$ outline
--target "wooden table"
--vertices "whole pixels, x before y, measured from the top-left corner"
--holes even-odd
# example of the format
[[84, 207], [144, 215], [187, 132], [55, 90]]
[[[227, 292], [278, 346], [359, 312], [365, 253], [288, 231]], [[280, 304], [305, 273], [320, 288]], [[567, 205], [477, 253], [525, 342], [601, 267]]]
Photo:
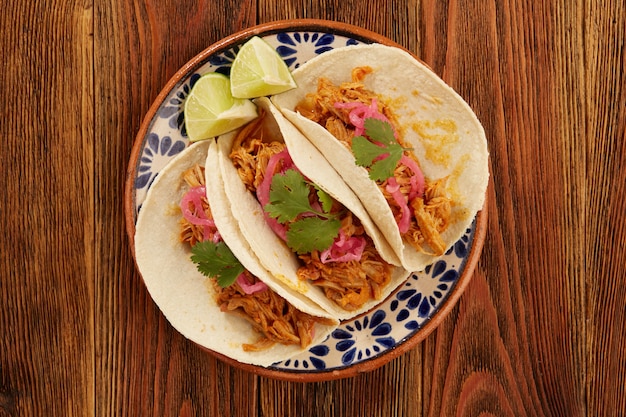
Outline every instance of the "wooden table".
[[[623, 1], [421, 1], [395, 2], [299, 1], [127, 1], [13, 1], [2, 9], [1, 63], [0, 242], [0, 416], [276, 416], [427, 416], [450, 415], [547, 416], [622, 415], [626, 414], [626, 274], [624, 264], [626, 248], [626, 6]], [[376, 371], [352, 378], [320, 383], [290, 383], [254, 376], [219, 362], [174, 331], [151, 300], [134, 267], [123, 219], [123, 189], [130, 150], [143, 117], [162, 87], [181, 65], [212, 43], [240, 29], [272, 20], [305, 17], [344, 21], [383, 34], [417, 54], [468, 101], [485, 127], [491, 154], [492, 181], [485, 248], [471, 283], [448, 318], [420, 345]]]

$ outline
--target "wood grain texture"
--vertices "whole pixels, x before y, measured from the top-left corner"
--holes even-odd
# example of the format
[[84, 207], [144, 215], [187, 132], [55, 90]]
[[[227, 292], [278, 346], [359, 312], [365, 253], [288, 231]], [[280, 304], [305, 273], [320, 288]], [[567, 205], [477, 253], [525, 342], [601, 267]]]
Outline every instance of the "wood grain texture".
[[[443, 39], [440, 32], [425, 32], [424, 44], [433, 66], [473, 106], [488, 133], [492, 158], [494, 194], [490, 196], [496, 203], [490, 207], [487, 246], [472, 282], [461, 299], [457, 314], [451, 315], [446, 323], [438, 329], [435, 340], [425, 342], [433, 345], [434, 355], [431, 362], [433, 379], [428, 415], [452, 415], [456, 413], [471, 415], [541, 415], [541, 404], [533, 374], [535, 363], [531, 356], [534, 352], [528, 327], [524, 320], [528, 300], [522, 291], [534, 291], [523, 287], [521, 267], [533, 259], [528, 249], [520, 250], [516, 229], [526, 225], [520, 212], [521, 205], [535, 203], [536, 195], [525, 190], [516, 194], [511, 188], [531, 186], [527, 179], [539, 176], [537, 170], [526, 171], [528, 162], [520, 163], [518, 159], [523, 153], [536, 154], [534, 150], [522, 148], [526, 140], [534, 141], [533, 120], [523, 120], [537, 103], [528, 96], [528, 90], [533, 88], [534, 80], [509, 78], [515, 74], [511, 60], [525, 60], [528, 53], [524, 48], [525, 39], [513, 30], [517, 20], [536, 21], [544, 16], [531, 17], [524, 14], [523, 10], [504, 4], [473, 5], [469, 7], [464, 3], [440, 12], [430, 11], [426, 14], [435, 21], [447, 21]], [[445, 48], [431, 46], [432, 41], [449, 47]], [[528, 108], [526, 113], [515, 112], [515, 108]], [[470, 56], [463, 54], [465, 50], [478, 51]], [[522, 51], [512, 51], [514, 45], [522, 47]], [[532, 166], [539, 161], [530, 161]]]
[[[220, 364], [208, 354], [186, 340], [169, 325], [150, 298], [134, 267], [127, 241], [122, 213], [125, 168], [135, 136], [144, 115], [163, 86], [185, 62], [212, 43], [231, 33], [254, 24], [254, 4], [242, 1], [237, 9], [229, 2], [169, 2], [153, 1], [130, 3], [123, 1], [99, 2], [95, 8], [96, 33], [95, 38], [95, 102], [96, 126], [102, 127], [96, 133], [95, 154], [106, 156], [97, 158], [94, 175], [97, 179], [95, 195], [104, 199], [96, 208], [97, 238], [95, 244], [97, 253], [95, 310], [99, 312], [96, 325], [96, 379], [97, 415], [151, 415], [160, 416], [227, 415], [238, 403], [241, 392], [250, 390], [249, 401], [254, 405], [256, 377]], [[240, 415], [254, 416], [256, 407], [242, 407]]]
[[588, 76], [584, 86], [587, 119], [586, 130], [587, 175], [586, 180], [586, 194], [587, 198], [586, 227], [588, 242], [585, 248], [586, 301], [585, 305], [587, 360], [586, 390], [589, 414], [601, 415], [609, 410], [615, 415], [626, 413], [626, 348], [624, 338], [626, 331], [626, 308], [623, 301], [626, 296], [626, 271], [623, 266], [626, 247], [626, 211], [622, 200], [626, 190], [626, 20], [626, 5], [620, 1], [609, 1], [604, 4], [601, 10], [586, 4], [584, 25], [585, 39], [584, 57]]
[[[458, 343], [468, 344], [458, 353], [466, 355], [480, 354], [473, 366], [465, 356], [448, 358], [447, 380], [433, 385], [441, 388], [441, 409], [433, 408], [434, 414], [461, 412], [473, 415], [483, 412], [509, 415], [581, 415], [584, 411], [584, 344], [579, 329], [585, 323], [576, 317], [584, 292], [582, 269], [584, 228], [579, 213], [583, 206], [580, 190], [584, 180], [584, 170], [565, 176], [570, 166], [584, 160], [582, 139], [575, 133], [580, 124], [576, 118], [576, 90], [563, 88], [565, 73], [558, 73], [556, 66], [570, 64], [572, 50], [559, 44], [558, 34], [567, 33], [557, 4], [528, 4], [520, 2], [484, 3], [460, 2], [447, 10], [447, 47], [445, 59], [441, 58], [443, 76], [473, 107], [487, 130], [491, 148], [496, 212], [491, 211], [488, 243], [481, 265], [491, 293], [480, 288], [482, 274], [478, 273], [461, 302], [451, 346], [442, 350], [455, 352]], [[459, 331], [469, 318], [465, 311], [475, 320], [464, 332]], [[471, 295], [475, 290], [484, 303], [476, 305]], [[483, 304], [495, 308], [497, 321], [489, 308], [481, 311]], [[486, 386], [488, 393], [495, 396], [480, 400]], [[464, 368], [452, 374], [457, 360]], [[466, 50], [478, 51], [470, 56]], [[473, 307], [464, 310], [466, 302]]]
[[[262, 378], [260, 386], [261, 416], [289, 415], [332, 416], [342, 415], [357, 416], [421, 415], [420, 383], [419, 351], [414, 350], [407, 353], [406, 359], [411, 359], [413, 366], [407, 367], [403, 359], [394, 360], [384, 367], [352, 378], [335, 381], [312, 383], [295, 383], [271, 380]], [[355, 399], [347, 401], [351, 396]], [[403, 381], [402, 385], [397, 383]]]
[[[0, 49], [3, 53], [0, 87], [2, 94], [0, 133], [2, 139], [0, 187], [2, 198], [0, 205], [0, 307], [0, 415], [77, 415], [94, 407], [93, 387], [95, 382], [93, 368], [94, 312], [92, 308], [94, 288], [93, 229], [93, 202], [91, 198], [93, 119], [91, 76], [92, 59], [91, 12], [81, 1], [54, 1], [48, 3], [57, 13], [48, 14], [44, 3], [21, 2], [2, 9]], [[72, 78], [73, 89], [64, 84]]]
[[[0, 199], [0, 416], [433, 416], [617, 416], [626, 414], [626, 274], [622, 265], [626, 248], [626, 78], [626, 7], [623, 1], [423, 0], [395, 1], [277, 0], [169, 0], [99, 1], [55, 0], [48, 2], [15, 1], [1, 16], [0, 121]], [[272, 380], [237, 370], [219, 361], [176, 333], [155, 306], [135, 269], [125, 233], [122, 204], [126, 167], [135, 135], [151, 103], [178, 68], [213, 42], [253, 24], [288, 18], [324, 18], [353, 24], [383, 34], [415, 53], [469, 102], [486, 129], [491, 156], [491, 182], [487, 240], [473, 280], [449, 316], [425, 342], [375, 371], [348, 379], [308, 384]]]

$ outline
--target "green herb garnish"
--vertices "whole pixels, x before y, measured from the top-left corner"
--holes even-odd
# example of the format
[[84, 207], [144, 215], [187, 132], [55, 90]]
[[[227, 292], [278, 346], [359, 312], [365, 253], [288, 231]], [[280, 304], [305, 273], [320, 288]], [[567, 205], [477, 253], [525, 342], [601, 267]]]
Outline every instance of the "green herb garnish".
[[320, 202], [325, 213], [330, 213], [331, 210], [334, 202], [334, 199], [326, 192], [320, 188], [315, 184], [311, 184], [315, 187], [319, 201]]
[[325, 250], [333, 244], [335, 238], [338, 234], [341, 223], [338, 219], [323, 219], [319, 217], [306, 217], [291, 224], [286, 234], [287, 240], [287, 245], [298, 254], [309, 253], [315, 250]]
[[[306, 180], [302, 174], [294, 169], [290, 169], [283, 174], [274, 175], [270, 187], [269, 203], [264, 208], [268, 215], [281, 223], [290, 223], [286, 236], [288, 246], [299, 254], [306, 253], [316, 250], [325, 250], [332, 244], [339, 231], [341, 223], [330, 211], [333, 204], [332, 197], [315, 185]], [[312, 186], [315, 189], [322, 211], [314, 209], [311, 204], [309, 198]], [[304, 213], [309, 216], [301, 217]]]
[[306, 180], [300, 173], [293, 169], [289, 169], [283, 174], [276, 174], [272, 179], [270, 187], [270, 199], [268, 204], [264, 207], [267, 213], [281, 223], [289, 222], [295, 220], [301, 213], [314, 211], [309, 201], [310, 189]]
[[358, 136], [353, 138], [351, 148], [356, 160], [357, 165], [369, 168], [369, 178], [375, 181], [384, 181], [392, 176], [404, 150], [395, 138], [393, 128], [389, 122], [373, 118], [367, 118], [364, 123], [366, 137], [364, 136]]
[[215, 279], [220, 287], [224, 288], [233, 284], [238, 276], [245, 270], [243, 266], [223, 241], [216, 243], [209, 241], [202, 241], [194, 245], [191, 250], [192, 252], [191, 260], [196, 264], [198, 270], [204, 275]]

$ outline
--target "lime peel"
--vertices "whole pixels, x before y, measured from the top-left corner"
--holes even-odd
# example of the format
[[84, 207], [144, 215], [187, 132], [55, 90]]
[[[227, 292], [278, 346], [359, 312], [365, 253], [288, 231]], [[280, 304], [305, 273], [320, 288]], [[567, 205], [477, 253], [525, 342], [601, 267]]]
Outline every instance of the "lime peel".
[[213, 72], [201, 76], [195, 84], [185, 102], [184, 109], [185, 125], [189, 139], [193, 142], [212, 138], [236, 129], [251, 121], [258, 116], [257, 108], [250, 100], [234, 98], [230, 91], [230, 80], [225, 75]]
[[296, 84], [288, 67], [276, 50], [269, 43], [257, 36], [253, 36], [239, 50], [232, 64], [230, 75], [232, 96], [238, 98], [254, 98], [273, 95], [295, 88]]

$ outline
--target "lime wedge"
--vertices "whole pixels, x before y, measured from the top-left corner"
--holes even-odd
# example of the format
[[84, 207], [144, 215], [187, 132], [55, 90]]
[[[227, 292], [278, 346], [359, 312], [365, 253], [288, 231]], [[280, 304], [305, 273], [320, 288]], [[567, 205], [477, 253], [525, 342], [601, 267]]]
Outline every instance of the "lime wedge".
[[184, 115], [186, 128], [189, 139], [193, 142], [211, 138], [236, 129], [257, 117], [257, 108], [250, 100], [238, 99], [232, 97], [230, 89], [230, 80], [221, 73], [209, 73], [200, 77], [191, 90], [184, 104]]
[[232, 96], [239, 98], [252, 98], [272, 95], [280, 93], [296, 87], [295, 82], [287, 66], [275, 49], [261, 38], [255, 36], [246, 42], [238, 52], [233, 62], [230, 75]]

